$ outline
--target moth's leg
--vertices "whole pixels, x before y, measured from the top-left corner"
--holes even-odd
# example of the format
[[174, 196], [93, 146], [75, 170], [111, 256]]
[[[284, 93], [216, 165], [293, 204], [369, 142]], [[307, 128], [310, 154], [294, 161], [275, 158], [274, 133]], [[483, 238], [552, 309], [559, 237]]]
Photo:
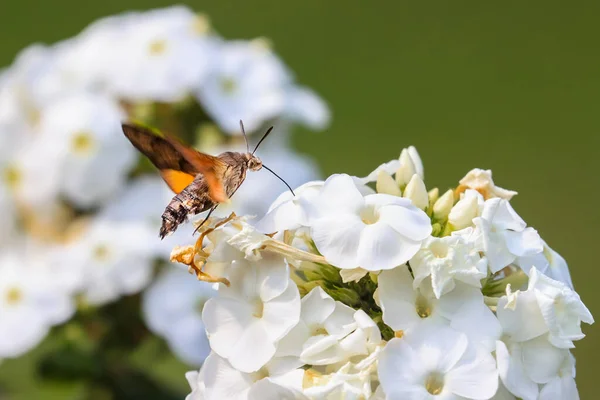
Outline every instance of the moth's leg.
[[211, 207], [208, 213], [204, 219], [196, 228], [193, 233], [194, 234], [196, 234], [200, 228], [204, 225], [218, 206], [218, 203]]
[[222, 283], [226, 285], [226, 286], [230, 286], [230, 284], [229, 280], [223, 277], [215, 277], [208, 274], [199, 269], [190, 266], [190, 273], [194, 273], [196, 275], [198, 280], [211, 283]]

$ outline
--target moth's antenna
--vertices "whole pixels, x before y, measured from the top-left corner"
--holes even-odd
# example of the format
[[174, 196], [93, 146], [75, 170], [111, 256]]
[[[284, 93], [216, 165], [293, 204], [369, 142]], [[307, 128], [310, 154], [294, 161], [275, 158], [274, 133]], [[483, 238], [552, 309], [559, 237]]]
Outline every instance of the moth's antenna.
[[[269, 171], [285, 184], [292, 194], [292, 195], [296, 196], [294, 192], [288, 183], [282, 178], [278, 175], [272, 170], [265, 165], [263, 163], [262, 167]], [[267, 133], [268, 135], [268, 132]], [[260, 142], [259, 143], [260, 145]]]
[[242, 120], [239, 121], [239, 122], [241, 130], [243, 134], [245, 141], [248, 153], [250, 152], [249, 149], [249, 145], [247, 136], [245, 130]]
[[260, 145], [266, 137], [270, 134], [273, 129], [273, 126], [271, 126], [263, 136], [258, 143], [255, 148], [252, 154], [254, 154]]

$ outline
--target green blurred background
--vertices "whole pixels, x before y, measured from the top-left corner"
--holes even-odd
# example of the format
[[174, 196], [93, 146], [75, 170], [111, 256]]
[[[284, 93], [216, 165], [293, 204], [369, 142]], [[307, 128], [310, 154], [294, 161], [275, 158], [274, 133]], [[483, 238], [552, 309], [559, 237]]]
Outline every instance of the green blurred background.
[[[217, 30], [227, 38], [269, 37], [276, 51], [296, 73], [299, 81], [317, 90], [329, 103], [333, 111], [333, 125], [323, 134], [295, 133], [298, 148], [316, 157], [325, 173], [346, 172], [363, 176], [379, 163], [397, 157], [402, 146], [416, 145], [425, 163], [427, 187], [450, 188], [472, 167], [491, 168], [498, 185], [521, 192], [513, 202], [520, 215], [540, 232], [543, 238], [568, 260], [577, 290], [594, 315], [600, 316], [598, 241], [597, 234], [600, 224], [598, 176], [600, 172], [600, 54], [598, 50], [600, 2], [519, 1], [387, 2], [305, 0], [292, 3], [272, 0], [237, 1], [215, 0], [184, 3], [208, 14]], [[146, 9], [174, 4], [157, 0], [105, 0], [93, 2], [70, 0], [5, 0], [0, 3], [0, 65], [8, 65], [20, 49], [35, 41], [50, 43], [76, 34], [96, 18], [131, 9]], [[582, 399], [596, 398], [595, 364], [600, 353], [599, 326], [583, 327], [588, 337], [577, 344], [578, 385]], [[156, 365], [154, 373], [181, 377], [174, 383], [186, 391], [181, 365]]]

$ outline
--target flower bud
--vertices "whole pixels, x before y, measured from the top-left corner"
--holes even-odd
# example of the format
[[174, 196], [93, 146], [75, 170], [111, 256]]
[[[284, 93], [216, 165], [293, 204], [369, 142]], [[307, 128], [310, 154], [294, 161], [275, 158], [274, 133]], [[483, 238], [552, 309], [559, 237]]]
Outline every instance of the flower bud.
[[406, 186], [411, 179], [413, 175], [417, 173], [415, 165], [409, 154], [408, 149], [403, 149], [400, 155], [400, 166], [396, 173], [396, 183], [401, 187]]
[[452, 190], [448, 190], [436, 201], [433, 207], [433, 214], [435, 218], [441, 220], [446, 218], [450, 213], [453, 207], [454, 203], [454, 195]]
[[428, 192], [429, 204], [432, 205], [438, 200], [439, 196], [439, 190], [437, 187], [432, 189]]
[[395, 196], [401, 196], [402, 194], [400, 189], [395, 181], [390, 174], [383, 170], [380, 170], [377, 177], [376, 186], [376, 190], [378, 193], [394, 195]]
[[416, 207], [424, 210], [428, 207], [429, 203], [429, 199], [427, 191], [425, 185], [423, 181], [419, 175], [415, 173], [410, 180], [405, 189], [404, 193], [404, 197], [410, 199]]
[[484, 200], [481, 194], [474, 190], [467, 190], [462, 197], [454, 206], [451, 210], [448, 216], [448, 221], [456, 231], [473, 225], [473, 219], [479, 216], [483, 207]]

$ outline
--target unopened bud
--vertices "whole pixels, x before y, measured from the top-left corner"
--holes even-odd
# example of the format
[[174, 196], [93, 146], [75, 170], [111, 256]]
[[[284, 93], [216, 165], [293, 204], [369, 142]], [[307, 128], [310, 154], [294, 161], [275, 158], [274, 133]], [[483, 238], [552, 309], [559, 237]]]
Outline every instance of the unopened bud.
[[414, 174], [416, 174], [416, 168], [414, 162], [413, 162], [407, 149], [403, 149], [400, 155], [399, 162], [400, 160], [400, 166], [396, 173], [396, 182], [398, 186], [403, 187], [408, 184]]
[[436, 201], [433, 207], [433, 214], [435, 218], [441, 220], [446, 218], [450, 213], [453, 207], [454, 203], [454, 195], [452, 190], [448, 190]]
[[480, 209], [479, 202], [483, 202], [483, 197], [477, 192], [473, 190], [467, 190], [463, 196], [463, 198], [457, 202], [451, 210], [448, 216], [448, 221], [456, 231], [473, 225], [473, 219], [479, 215]]
[[410, 199], [416, 207], [424, 210], [428, 207], [429, 203], [429, 199], [427, 191], [424, 182], [418, 174], [413, 174], [413, 175], [406, 187], [404, 193], [404, 197]]
[[433, 188], [428, 192], [429, 204], [432, 205], [436, 202], [439, 197], [439, 189], [437, 188]]
[[380, 170], [377, 177], [376, 186], [376, 191], [379, 193], [388, 194], [396, 196], [401, 196], [402, 194], [400, 189], [395, 181], [390, 174], [383, 170]]

